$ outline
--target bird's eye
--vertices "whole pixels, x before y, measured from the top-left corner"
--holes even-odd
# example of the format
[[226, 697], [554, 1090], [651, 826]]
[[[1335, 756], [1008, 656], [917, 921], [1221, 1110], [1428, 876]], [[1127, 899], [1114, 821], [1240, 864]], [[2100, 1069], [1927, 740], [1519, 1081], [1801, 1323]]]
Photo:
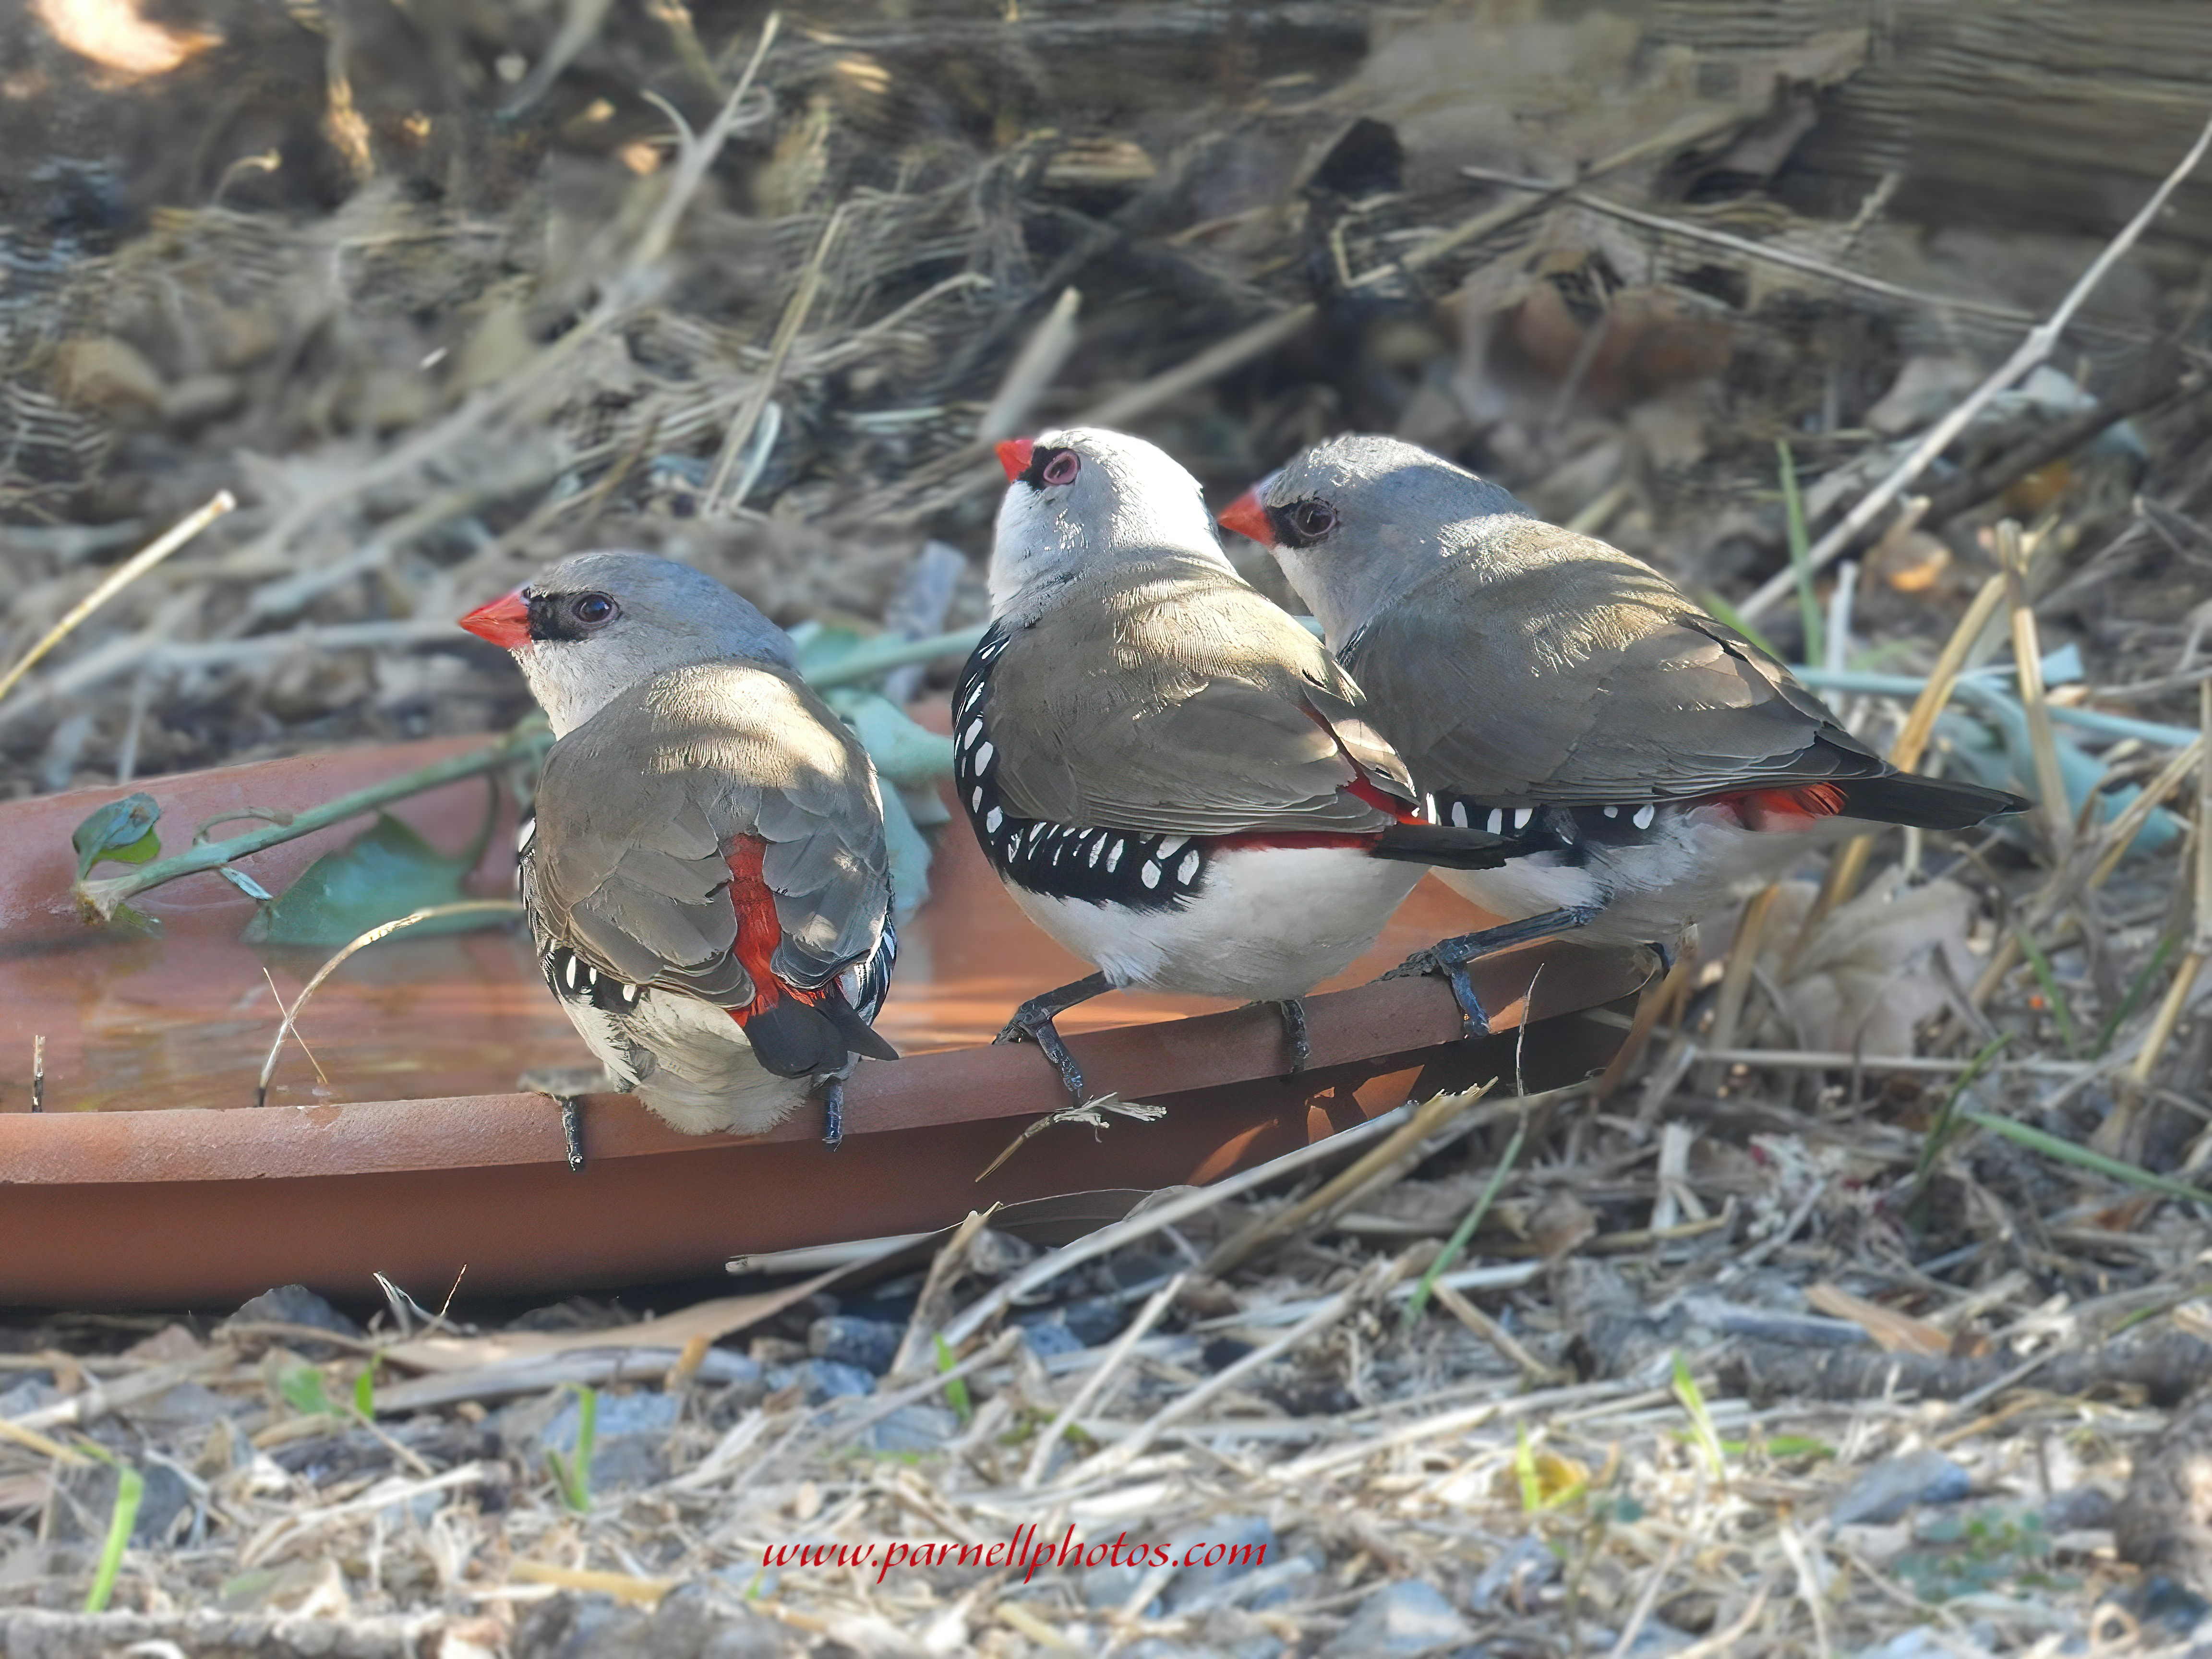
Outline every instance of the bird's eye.
[[572, 618], [581, 626], [593, 628], [603, 626], [613, 618], [618, 610], [614, 601], [605, 593], [588, 592], [579, 596], [570, 603], [569, 611]]
[[1288, 510], [1291, 526], [1298, 538], [1304, 543], [1316, 542], [1326, 538], [1337, 527], [1338, 517], [1334, 508], [1324, 501], [1309, 500], [1297, 503]]
[[1080, 458], [1072, 450], [1062, 449], [1054, 452], [1045, 459], [1040, 476], [1042, 483], [1048, 486], [1065, 485], [1073, 482], [1080, 471]]

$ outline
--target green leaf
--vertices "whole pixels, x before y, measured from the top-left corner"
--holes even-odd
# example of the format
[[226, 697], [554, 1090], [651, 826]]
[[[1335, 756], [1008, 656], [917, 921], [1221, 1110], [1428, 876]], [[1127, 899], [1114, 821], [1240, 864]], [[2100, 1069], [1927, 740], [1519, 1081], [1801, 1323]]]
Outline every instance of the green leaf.
[[2058, 985], [2048, 957], [2025, 927], [2015, 931], [2019, 944], [2038, 981], [2062, 1042], [2070, 1057], [2078, 1057], [2079, 1050], [2069, 1003]]
[[1702, 596], [1704, 604], [1713, 615], [1761, 651], [1778, 660], [1784, 660], [1770, 641], [1717, 591], [1711, 591]]
[[111, 1458], [118, 1475], [118, 1488], [93, 1583], [82, 1609], [88, 1613], [103, 1613], [111, 1599], [125, 1552], [133, 1531], [143, 1492], [143, 1478], [134, 1467]]
[[[381, 811], [370, 827], [345, 848], [316, 860], [277, 898], [258, 908], [241, 935], [247, 943], [339, 948], [375, 927], [424, 908], [465, 901], [464, 879], [479, 861], [498, 801], [495, 784], [483, 832], [459, 854], [441, 854], [410, 825]], [[428, 921], [413, 931], [421, 933], [459, 932], [489, 925], [499, 919], [483, 913]]]
[[544, 1454], [565, 1504], [577, 1513], [587, 1513], [592, 1506], [591, 1478], [596, 1437], [596, 1390], [588, 1385], [574, 1385], [577, 1397], [579, 1417], [574, 1459], [548, 1447]]
[[1981, 1076], [2010, 1040], [2009, 1033], [2000, 1033], [1984, 1046], [1952, 1084], [1924, 1135], [1914, 1181], [1906, 1207], [1908, 1218], [1916, 1228], [1925, 1224], [1930, 1182], [1939, 1158], [1956, 1133], [1962, 1114], [1960, 1103], [1967, 1089]]
[[365, 1420], [374, 1417], [374, 1374], [377, 1363], [373, 1359], [356, 1380], [353, 1391], [353, 1404], [356, 1412]]
[[830, 691], [824, 699], [856, 733], [885, 782], [906, 787], [927, 787], [952, 775], [956, 756], [953, 739], [928, 731], [879, 694], [847, 689]]
[[1518, 1122], [1500, 1161], [1465, 1216], [1417, 1283], [1402, 1316], [1402, 1324], [1407, 1328], [1417, 1322], [1439, 1277], [1455, 1263], [1492, 1206], [1522, 1149], [1527, 1126], [1525, 1118]]
[[304, 1414], [333, 1413], [334, 1408], [326, 1394], [322, 1374], [313, 1367], [302, 1364], [291, 1367], [279, 1374], [276, 1384], [278, 1394], [296, 1410]]
[[[964, 1378], [953, 1377], [945, 1384], [945, 1395], [948, 1405], [963, 1426], [973, 1420], [974, 1409], [971, 1395]], [[957, 1352], [940, 1333], [934, 1337], [936, 1361], [940, 1373], [951, 1371], [957, 1364]]]
[[153, 797], [142, 792], [111, 803], [94, 811], [72, 832], [71, 843], [78, 856], [76, 878], [82, 881], [98, 863], [109, 860], [143, 865], [159, 856], [161, 848], [154, 829], [161, 810]]
[[1770, 1456], [1779, 1459], [1807, 1458], [1819, 1460], [1832, 1459], [1837, 1455], [1836, 1448], [1811, 1437], [1783, 1435], [1771, 1437], [1765, 1443], [1765, 1449]]
[[1716, 1482], [1726, 1480], [1725, 1456], [1706, 1401], [1683, 1356], [1677, 1350], [1673, 1358], [1672, 1391], [1690, 1418], [1695, 1437]]
[[1524, 1512], [1533, 1513], [1540, 1508], [1542, 1504], [1541, 1484], [1535, 1468], [1532, 1446], [1525, 1425], [1516, 1425], [1516, 1438], [1513, 1467]]
[[1822, 666], [1826, 661], [1825, 623], [1809, 560], [1809, 535], [1793, 454], [1785, 440], [1776, 440], [1784, 507], [1787, 544], [1800, 605], [1805, 663]]
[[2102, 1059], [2122, 1027], [2130, 1018], [2173, 950], [2179, 945], [2184, 928], [2178, 926], [2170, 928], [2159, 940], [2152, 954], [2127, 987], [2125, 993], [2102, 1024], [2089, 1058]]
[[933, 852], [932, 842], [917, 828], [897, 788], [885, 787], [881, 792], [887, 852], [897, 926], [902, 929], [930, 895], [929, 871]]
[[2212, 1206], [2212, 1189], [2163, 1176], [2027, 1125], [1981, 1111], [1968, 1109], [1959, 1112], [1959, 1119], [2053, 1159], [2179, 1200]]

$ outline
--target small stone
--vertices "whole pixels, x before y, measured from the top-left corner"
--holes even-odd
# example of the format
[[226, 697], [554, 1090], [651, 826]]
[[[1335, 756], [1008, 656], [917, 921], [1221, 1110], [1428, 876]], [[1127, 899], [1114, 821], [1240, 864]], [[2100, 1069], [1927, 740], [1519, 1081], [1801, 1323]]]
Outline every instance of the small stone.
[[1865, 1469], [1833, 1504], [1829, 1517], [1832, 1525], [1881, 1524], [1897, 1520], [1918, 1504], [1958, 1503], [1971, 1495], [1972, 1478], [1964, 1468], [1936, 1451], [1923, 1449], [1881, 1460]]
[[1468, 1601], [1473, 1611], [1486, 1615], [1494, 1612], [1502, 1596], [1510, 1605], [1522, 1604], [1524, 1599], [1559, 1576], [1561, 1563], [1540, 1539], [1532, 1534], [1522, 1537], [1480, 1572], [1469, 1591]]
[[357, 1339], [363, 1334], [362, 1328], [335, 1308], [329, 1301], [297, 1283], [272, 1288], [250, 1299], [234, 1313], [229, 1322], [250, 1323], [256, 1322], [283, 1323], [313, 1328]]
[[2112, 1495], [2098, 1486], [2082, 1485], [2053, 1495], [2043, 1511], [2045, 1529], [2052, 1534], [2069, 1531], [2108, 1529], [2113, 1528], [2119, 1508]]
[[1351, 1620], [1321, 1650], [1322, 1659], [1369, 1659], [1370, 1656], [1419, 1653], [1473, 1641], [1474, 1632], [1438, 1589], [1421, 1580], [1405, 1580], [1385, 1587], [1364, 1601]]
[[1221, 1560], [1212, 1567], [1200, 1564], [1183, 1566], [1161, 1596], [1165, 1607], [1171, 1613], [1194, 1612], [1225, 1603], [1233, 1596], [1235, 1581], [1267, 1565], [1271, 1552], [1279, 1565], [1281, 1556], [1280, 1541], [1262, 1516], [1220, 1516], [1206, 1522], [1207, 1555], [1217, 1547], [1224, 1552]]
[[680, 1586], [661, 1600], [655, 1607], [641, 1659], [701, 1659], [705, 1648], [730, 1616], [717, 1589], [706, 1583], [692, 1583]]
[[1056, 1356], [1082, 1351], [1085, 1345], [1068, 1329], [1055, 1310], [1054, 1314], [1021, 1322], [1019, 1327], [1024, 1345], [1040, 1359], [1048, 1359]]
[[[616, 1492], [648, 1484], [663, 1477], [663, 1446], [681, 1413], [680, 1397], [654, 1389], [623, 1394], [600, 1392], [595, 1399], [594, 1443], [588, 1481], [594, 1491]], [[516, 1401], [488, 1420], [487, 1426], [507, 1450], [531, 1468], [544, 1469], [549, 1450], [570, 1458], [574, 1453], [580, 1421], [580, 1400], [573, 1390], [563, 1389]]]
[[806, 1404], [816, 1407], [832, 1398], [866, 1395], [874, 1393], [875, 1376], [859, 1367], [830, 1359], [811, 1358], [797, 1365], [770, 1367], [763, 1379], [769, 1393], [776, 1393], [797, 1384], [804, 1388]]
[[900, 1325], [849, 1316], [835, 1316], [814, 1321], [808, 1329], [808, 1352], [816, 1358], [854, 1366], [879, 1377], [890, 1370], [905, 1333]]
[[803, 1639], [792, 1628], [774, 1619], [745, 1609], [716, 1629], [702, 1650], [698, 1659], [794, 1659], [804, 1651]]
[[1113, 1340], [1133, 1316], [1133, 1310], [1115, 1297], [1096, 1297], [1069, 1304], [1061, 1311], [1066, 1328], [1085, 1347], [1096, 1346]]
[[637, 1659], [645, 1645], [652, 1617], [645, 1610], [601, 1594], [580, 1595], [565, 1591], [536, 1605], [524, 1617], [514, 1638], [514, 1659]]
[[39, 1371], [22, 1376], [21, 1380], [0, 1393], [0, 1418], [15, 1418], [52, 1404], [61, 1398], [51, 1372]]
[[870, 1449], [878, 1452], [895, 1454], [909, 1453], [922, 1454], [939, 1450], [961, 1431], [957, 1416], [945, 1408], [919, 1403], [903, 1406], [869, 1428], [866, 1437]]

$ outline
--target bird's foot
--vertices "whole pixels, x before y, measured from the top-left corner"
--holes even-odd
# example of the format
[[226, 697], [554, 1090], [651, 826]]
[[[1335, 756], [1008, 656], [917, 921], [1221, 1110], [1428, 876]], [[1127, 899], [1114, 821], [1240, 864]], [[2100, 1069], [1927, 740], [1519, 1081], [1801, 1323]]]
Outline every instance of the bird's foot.
[[1112, 988], [1103, 973], [1097, 973], [1034, 998], [1022, 1004], [994, 1042], [998, 1043], [1032, 1041], [1056, 1069], [1074, 1104], [1081, 1105], [1087, 1097], [1083, 1073], [1057, 1030], [1054, 1022], [1057, 1013]]
[[1079, 1105], [1086, 1099], [1085, 1082], [1079, 1066], [1056, 1030], [1053, 1009], [1037, 1007], [1041, 999], [1023, 1005], [994, 1041], [1000, 1042], [1033, 1041], [1057, 1071], [1073, 1103]]
[[524, 1073], [517, 1080], [519, 1089], [550, 1097], [559, 1106], [566, 1160], [572, 1173], [581, 1173], [585, 1165], [580, 1120], [580, 1097], [592, 1093], [622, 1092], [627, 1085], [600, 1066], [540, 1068]]
[[1568, 907], [1444, 940], [1414, 954], [1382, 976], [1384, 980], [1435, 974], [1444, 977], [1462, 1012], [1463, 1041], [1490, 1036], [1491, 1024], [1467, 970], [1473, 962], [1498, 951], [1565, 933], [1587, 924], [1597, 913], [1597, 907]]
[[822, 1088], [824, 1117], [823, 1145], [834, 1152], [841, 1146], [843, 1137], [842, 1113], [844, 1090], [842, 1079], [830, 1078], [824, 1082]]

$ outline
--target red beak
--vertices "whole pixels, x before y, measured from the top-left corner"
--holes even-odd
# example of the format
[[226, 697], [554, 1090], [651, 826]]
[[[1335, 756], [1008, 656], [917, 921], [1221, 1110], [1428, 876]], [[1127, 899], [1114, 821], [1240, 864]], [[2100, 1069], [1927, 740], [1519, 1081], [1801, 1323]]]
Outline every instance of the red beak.
[[1265, 510], [1261, 504], [1256, 486], [1243, 494], [1218, 515], [1218, 522], [1224, 527], [1265, 546], [1274, 547], [1276, 539]]
[[1022, 438], [1005, 440], [995, 446], [997, 456], [1010, 483], [1020, 477], [1030, 466], [1035, 445], [1032, 440]]
[[459, 626], [502, 648], [516, 650], [531, 643], [527, 608], [522, 587], [517, 589], [477, 609], [459, 620]]

